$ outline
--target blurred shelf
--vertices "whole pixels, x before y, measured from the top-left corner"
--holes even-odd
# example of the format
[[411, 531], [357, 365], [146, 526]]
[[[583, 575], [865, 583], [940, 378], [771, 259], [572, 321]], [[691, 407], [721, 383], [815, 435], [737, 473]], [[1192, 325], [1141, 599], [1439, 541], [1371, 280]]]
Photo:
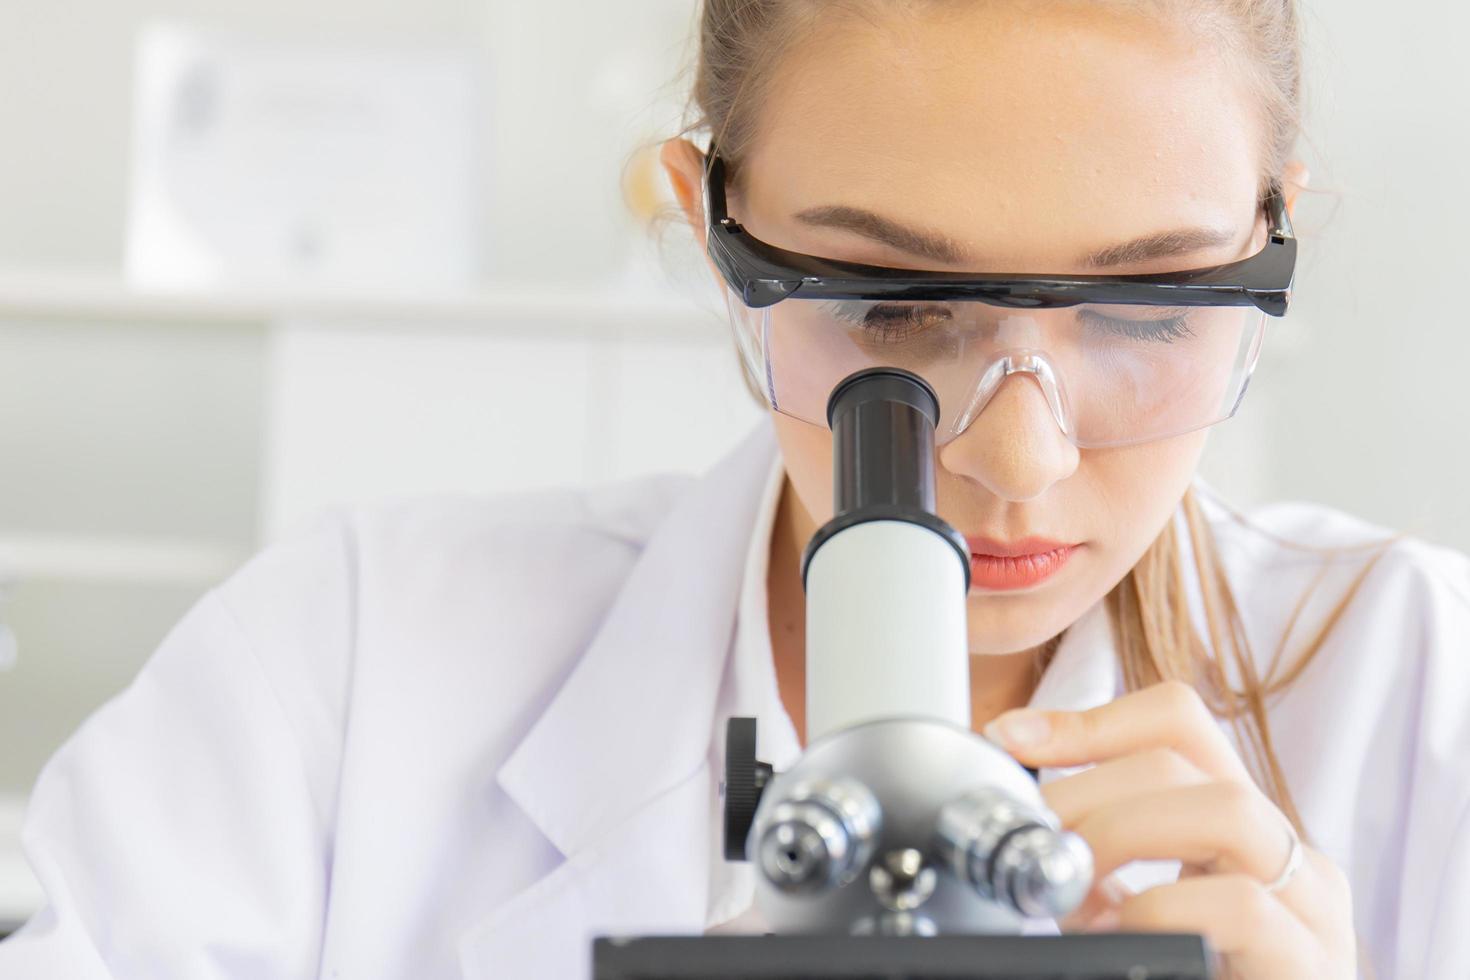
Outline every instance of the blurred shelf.
[[244, 551], [209, 542], [137, 537], [101, 537], [20, 533], [0, 533], [0, 586], [41, 580], [203, 588], [221, 581], [246, 558]]
[[131, 286], [119, 275], [107, 271], [0, 271], [0, 319], [25, 319], [68, 322], [183, 324], [261, 324], [285, 321], [347, 325], [405, 327], [418, 325], [459, 326], [572, 337], [602, 335], [615, 330], [620, 338], [717, 342], [725, 339], [716, 316], [692, 301], [628, 290], [577, 290], [520, 286], [451, 293], [226, 289], [203, 291], [150, 291]]
[[24, 797], [17, 795], [0, 795], [0, 923], [21, 924], [41, 907], [44, 896], [20, 851], [20, 833], [25, 804]]

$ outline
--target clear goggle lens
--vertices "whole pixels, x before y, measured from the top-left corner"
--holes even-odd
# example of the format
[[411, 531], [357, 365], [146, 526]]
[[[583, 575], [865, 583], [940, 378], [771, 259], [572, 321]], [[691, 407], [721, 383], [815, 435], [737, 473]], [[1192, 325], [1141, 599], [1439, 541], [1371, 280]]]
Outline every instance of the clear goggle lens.
[[1010, 374], [1029, 374], [1039, 384], [1059, 428], [1077, 447], [1096, 448], [1155, 440], [1205, 427], [1231, 416], [1239, 403], [1260, 350], [1266, 315], [1256, 307], [1083, 304], [1071, 307], [1019, 310], [977, 301], [832, 300], [790, 298], [764, 308], [748, 308], [739, 295], [727, 289], [727, 301], [743, 359], [775, 410], [825, 427], [827, 399], [839, 381], [860, 369], [881, 366], [904, 368], [927, 380], [939, 396], [941, 415], [935, 438], [942, 445], [966, 430]]

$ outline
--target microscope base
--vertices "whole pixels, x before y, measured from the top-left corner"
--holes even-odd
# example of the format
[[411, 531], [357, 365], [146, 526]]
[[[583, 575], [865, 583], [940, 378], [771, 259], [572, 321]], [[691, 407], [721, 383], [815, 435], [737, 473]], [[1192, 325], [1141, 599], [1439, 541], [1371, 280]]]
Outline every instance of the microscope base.
[[593, 980], [895, 980], [1211, 980], [1211, 956], [1203, 937], [1191, 934], [1099, 933], [1050, 936], [849, 937], [837, 935], [705, 936], [596, 939], [593, 952]]

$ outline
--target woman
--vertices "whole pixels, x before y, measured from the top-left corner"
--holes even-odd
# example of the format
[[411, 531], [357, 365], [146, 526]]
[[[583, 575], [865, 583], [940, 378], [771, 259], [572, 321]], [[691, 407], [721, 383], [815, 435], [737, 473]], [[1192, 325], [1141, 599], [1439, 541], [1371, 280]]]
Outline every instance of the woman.
[[[858, 363], [897, 360], [920, 367], [940, 392], [939, 514], [970, 539], [974, 587], [968, 598], [974, 724], [1041, 772], [1047, 801], [1093, 847], [1102, 884], [1064, 928], [1201, 931], [1237, 977], [1450, 977], [1470, 974], [1470, 773], [1461, 761], [1470, 745], [1470, 568], [1462, 555], [1384, 533], [1321, 506], [1273, 506], [1242, 521], [1208, 498], [1193, 476], [1209, 425], [1234, 411], [1258, 349], [1265, 308], [1279, 309], [1285, 290], [1258, 283], [1228, 300], [1172, 309], [1155, 301], [1176, 272], [1280, 256], [1304, 170], [1290, 158], [1299, 95], [1296, 16], [1290, 0], [1130, 3], [897, 3], [707, 0], [694, 97], [716, 149], [671, 139], [663, 157], [680, 202], [726, 288], [746, 370], [778, 412], [709, 475], [530, 498], [426, 501], [344, 513], [262, 555], [191, 610], [129, 689], [91, 718], [42, 773], [27, 821], [26, 847], [51, 904], [0, 951], [0, 978], [582, 976], [592, 934], [752, 930], [750, 869], [720, 860], [718, 787], [725, 717], [758, 715], [764, 756], [782, 767], [799, 751], [803, 732], [801, 546], [830, 512], [829, 436], [810, 406], [834, 376]], [[1133, 274], [1152, 302], [1007, 309], [984, 303], [772, 296], [740, 278], [739, 236], [749, 245], [871, 266], [870, 292], [921, 269], [959, 273], [970, 289], [1027, 275]]]

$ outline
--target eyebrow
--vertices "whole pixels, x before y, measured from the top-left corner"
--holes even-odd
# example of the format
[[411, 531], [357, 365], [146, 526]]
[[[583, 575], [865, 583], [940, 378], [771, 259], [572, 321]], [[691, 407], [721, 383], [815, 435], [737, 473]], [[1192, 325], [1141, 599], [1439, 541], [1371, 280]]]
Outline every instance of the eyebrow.
[[[804, 209], [795, 215], [795, 219], [812, 226], [843, 229], [897, 249], [940, 263], [959, 264], [965, 260], [965, 249], [951, 237], [919, 228], [908, 227], [869, 210], [845, 205], [823, 205]], [[1084, 267], [1101, 268], [1179, 255], [1228, 244], [1236, 238], [1234, 231], [1218, 228], [1188, 227], [1146, 235], [1126, 242], [1108, 246], [1083, 256], [1078, 263]]]

